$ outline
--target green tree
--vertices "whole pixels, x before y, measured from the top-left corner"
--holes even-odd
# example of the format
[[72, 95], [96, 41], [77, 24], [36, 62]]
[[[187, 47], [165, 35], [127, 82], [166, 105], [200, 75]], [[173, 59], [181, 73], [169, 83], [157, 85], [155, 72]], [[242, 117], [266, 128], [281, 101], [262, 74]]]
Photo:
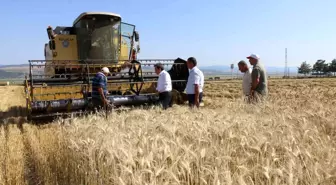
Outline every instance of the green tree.
[[320, 59], [318, 60], [317, 60], [315, 64], [313, 66], [313, 72], [318, 73], [320, 75], [324, 74], [329, 71], [329, 68], [327, 63], [325, 63], [325, 60]]
[[312, 70], [310, 63], [309, 65], [306, 61], [302, 63], [300, 67], [298, 67], [298, 73], [301, 74], [302, 74], [306, 75], [309, 74]]
[[330, 72], [333, 72], [335, 77], [336, 69], [336, 59], [333, 59], [330, 64], [329, 67]]
[[323, 73], [326, 74], [329, 72], [330, 72], [330, 65], [328, 64], [324, 64], [323, 69]]

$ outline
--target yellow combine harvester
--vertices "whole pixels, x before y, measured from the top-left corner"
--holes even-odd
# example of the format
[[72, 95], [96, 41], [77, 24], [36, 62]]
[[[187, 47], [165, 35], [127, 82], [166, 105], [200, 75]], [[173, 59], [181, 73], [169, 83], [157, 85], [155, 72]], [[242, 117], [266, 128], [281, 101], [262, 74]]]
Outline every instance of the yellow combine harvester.
[[184, 103], [185, 100], [183, 94], [189, 73], [185, 60], [179, 58], [175, 59], [160, 60], [137, 60], [137, 54], [140, 50], [139, 39], [139, 35], [134, 25], [122, 22], [120, 16], [112, 13], [98, 12], [86, 12], [79, 15], [71, 27], [57, 27], [54, 29], [48, 26], [47, 31], [49, 40], [44, 49], [45, 60], [29, 60], [29, 66], [30, 72], [25, 84], [27, 96], [28, 119], [61, 115], [77, 112], [85, 112], [91, 108], [91, 85], [94, 75], [105, 66], [109, 68], [112, 74], [108, 77], [108, 88], [109, 94], [108, 98], [114, 106], [131, 105], [139, 105], [156, 102], [158, 98], [155, 88], [158, 76], [154, 72], [154, 64], [159, 62], [170, 68], [169, 72], [172, 79], [174, 95], [174, 103]]

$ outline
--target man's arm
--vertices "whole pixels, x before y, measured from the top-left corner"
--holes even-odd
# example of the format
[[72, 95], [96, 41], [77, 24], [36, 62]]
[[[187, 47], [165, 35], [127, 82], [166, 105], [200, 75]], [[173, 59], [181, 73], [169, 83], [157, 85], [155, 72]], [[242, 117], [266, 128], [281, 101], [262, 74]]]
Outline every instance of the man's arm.
[[195, 89], [194, 87], [195, 93], [195, 104], [198, 108], [199, 104], [199, 85], [197, 84], [194, 85]]
[[252, 82], [251, 87], [251, 94], [253, 93], [259, 83], [260, 73], [258, 69], [253, 69], [252, 71], [251, 78]]
[[194, 85], [195, 99], [195, 104], [198, 108], [199, 106], [199, 93], [200, 79], [201, 79], [199, 75], [195, 75]]
[[250, 92], [252, 88], [252, 74], [251, 74], [249, 75], [248, 76], [248, 81]]
[[103, 88], [105, 85], [104, 81], [104, 77], [102, 76], [100, 76], [99, 80], [99, 84], [98, 82], [99, 86], [98, 91], [104, 104], [107, 104], [107, 100], [104, 94]]
[[104, 94], [103, 89], [104, 88], [100, 87], [99, 86], [98, 91], [100, 95], [102, 100], [105, 100], [106, 99]]
[[159, 76], [158, 79], [157, 83], [157, 87], [156, 89], [159, 93], [162, 89], [162, 76]]

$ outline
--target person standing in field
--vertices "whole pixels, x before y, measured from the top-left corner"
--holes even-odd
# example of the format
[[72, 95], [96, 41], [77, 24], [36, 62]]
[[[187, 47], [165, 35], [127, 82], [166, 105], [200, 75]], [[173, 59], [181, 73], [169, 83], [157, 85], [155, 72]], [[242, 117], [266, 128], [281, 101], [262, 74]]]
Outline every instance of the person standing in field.
[[163, 108], [164, 109], [166, 109], [171, 106], [172, 96], [172, 83], [170, 75], [166, 70], [165, 72], [163, 65], [159, 63], [154, 65], [155, 73], [159, 76], [156, 90], [159, 92], [159, 101]]
[[[110, 106], [109, 101], [107, 98], [107, 94], [108, 96], [109, 94], [107, 87], [107, 75], [111, 74], [111, 73], [108, 67], [103, 67], [100, 72], [98, 72], [95, 76], [92, 81], [92, 94], [91, 92], [92, 102], [93, 108], [97, 109], [108, 108], [105, 106]], [[132, 65], [130, 62], [125, 62], [125, 63], [121, 65], [121, 69], [129, 68], [133, 66]]]
[[260, 61], [260, 57], [256, 54], [252, 54], [246, 58], [249, 59], [250, 64], [253, 65], [252, 73], [251, 74], [252, 82], [250, 95], [252, 99], [258, 102], [263, 101], [264, 101], [268, 94], [267, 80], [267, 76], [266, 71], [264, 67], [261, 63]]
[[186, 93], [188, 97], [189, 105], [192, 108], [196, 106], [198, 109], [199, 107], [199, 106], [202, 101], [203, 93], [204, 81], [204, 77], [203, 73], [197, 66], [197, 61], [194, 57], [190, 57], [187, 61], [187, 65], [189, 70], [189, 75], [186, 87]]
[[241, 72], [244, 73], [243, 78], [242, 85], [242, 89], [244, 97], [244, 100], [247, 101], [249, 100], [249, 98], [251, 91], [252, 81], [251, 74], [252, 70], [249, 68], [247, 63], [243, 60], [242, 60], [238, 62], [238, 67]]
[[99, 109], [103, 108], [108, 105], [108, 101], [106, 97], [107, 94], [108, 96], [107, 83], [107, 77], [106, 77], [110, 72], [108, 68], [107, 67], [103, 67], [101, 71], [97, 73], [93, 79], [92, 84], [92, 103], [94, 107]]

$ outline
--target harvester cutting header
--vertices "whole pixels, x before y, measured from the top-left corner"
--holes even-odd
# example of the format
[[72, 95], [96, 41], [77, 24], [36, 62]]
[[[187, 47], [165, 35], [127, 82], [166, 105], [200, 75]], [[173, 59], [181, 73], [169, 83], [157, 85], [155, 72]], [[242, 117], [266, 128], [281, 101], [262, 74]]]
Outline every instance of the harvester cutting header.
[[93, 76], [103, 68], [107, 66], [112, 75], [106, 77], [108, 81], [107, 88], [109, 94], [107, 98], [115, 106], [143, 104], [156, 102], [158, 97], [155, 91], [155, 87], [158, 76], [154, 72], [154, 64], [161, 63], [167, 67], [171, 66], [171, 70], [167, 70], [171, 77], [174, 93], [174, 103], [183, 103], [184, 99], [181, 98], [185, 88], [189, 73], [185, 60], [179, 58], [175, 59], [139, 60], [137, 56], [140, 50], [140, 40], [139, 34], [135, 29], [135, 25], [122, 22], [120, 15], [111, 13], [97, 12], [86, 12], [81, 14], [76, 18], [71, 27], [65, 27], [57, 26], [54, 30], [51, 26], [47, 28], [47, 33], [49, 40], [44, 49], [45, 60], [29, 60], [29, 66], [30, 72], [26, 82], [27, 103], [29, 119], [57, 115], [66, 113], [81, 112], [90, 109], [91, 99], [91, 87]]

